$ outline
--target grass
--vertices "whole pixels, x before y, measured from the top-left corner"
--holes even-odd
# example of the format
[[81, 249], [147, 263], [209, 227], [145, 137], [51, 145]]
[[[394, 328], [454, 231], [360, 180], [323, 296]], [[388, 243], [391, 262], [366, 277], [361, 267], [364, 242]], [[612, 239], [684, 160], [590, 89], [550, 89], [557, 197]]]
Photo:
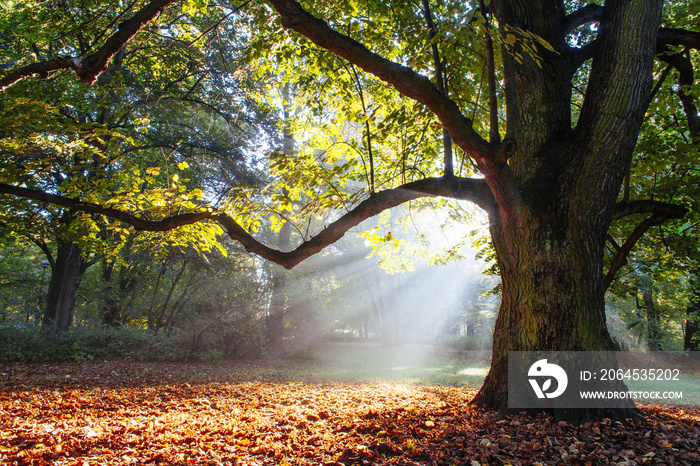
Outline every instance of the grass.
[[[389, 347], [371, 343], [335, 343], [313, 350], [307, 358], [303, 360], [273, 362], [267, 370], [278, 371], [296, 379], [305, 381], [357, 383], [363, 382], [376, 383], [400, 383], [430, 386], [451, 386], [477, 389], [481, 386], [490, 366], [490, 352], [480, 351], [456, 352], [423, 345], [405, 345]], [[683, 399], [659, 400], [646, 400], [651, 404], [683, 406], [700, 406], [700, 364], [677, 353], [666, 353], [650, 355], [646, 353], [623, 353], [622, 367], [679, 368], [681, 374], [678, 381], [659, 382], [624, 380], [631, 391], [667, 391], [682, 392]]]
[[[291, 382], [311, 383], [392, 384], [453, 387], [479, 390], [489, 369], [490, 353], [486, 351], [459, 352], [431, 346], [406, 344], [390, 347], [375, 343], [353, 342], [349, 343], [331, 343], [311, 350], [300, 358], [271, 358], [238, 362], [214, 361], [191, 364], [171, 362], [148, 365], [158, 371], [150, 376], [144, 372], [130, 368], [133, 363], [126, 361], [104, 362], [114, 368], [114, 378], [120, 378], [122, 373], [131, 373], [134, 384], [147, 384], [183, 379], [206, 382], [213, 380]], [[653, 400], [652, 404], [690, 406], [700, 406], [700, 364], [675, 355], [668, 361], [650, 360], [642, 353], [625, 353], [633, 359], [624, 362], [623, 367], [681, 367], [681, 381], [660, 382], [624, 381], [631, 391], [652, 391], [663, 390], [683, 392], [683, 398], [678, 400]], [[24, 365], [25, 375], [22, 379], [31, 385], [41, 381], [65, 384], [78, 384], [85, 382], [89, 385], [107, 382], [103, 373], [100, 380], [91, 376], [91, 363], [35, 365]], [[10, 371], [4, 371], [0, 365], [0, 381], [11, 377]]]
[[490, 361], [490, 353], [477, 351], [457, 353], [424, 345], [405, 345], [389, 347], [373, 343], [352, 343], [346, 344], [334, 343], [311, 351], [307, 358], [297, 360], [272, 363], [277, 367], [296, 377], [311, 381], [368, 382], [381, 383], [386, 382], [409, 383], [423, 385], [435, 385], [458, 386], [469, 388], [479, 388], [488, 372]]
[[657, 353], [625, 353], [621, 360], [622, 367], [626, 368], [649, 369], [653, 370], [662, 369], [666, 372], [677, 371], [678, 375], [677, 380], [654, 381], [650, 380], [635, 380], [625, 379], [625, 383], [630, 391], [654, 392], [659, 391], [682, 392], [682, 399], [658, 400], [653, 401], [661, 405], [677, 405], [700, 406], [700, 360], [687, 357], [681, 353], [673, 352]]

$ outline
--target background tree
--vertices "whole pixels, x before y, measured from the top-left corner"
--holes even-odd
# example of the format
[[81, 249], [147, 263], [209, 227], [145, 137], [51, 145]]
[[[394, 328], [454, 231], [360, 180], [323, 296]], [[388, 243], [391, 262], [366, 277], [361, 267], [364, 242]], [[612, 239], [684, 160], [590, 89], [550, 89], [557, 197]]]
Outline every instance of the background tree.
[[700, 323], [700, 295], [698, 282], [699, 281], [697, 269], [692, 271], [691, 276], [691, 281], [690, 298], [687, 306], [686, 315], [684, 341], [684, 345], [683, 349], [689, 351], [700, 351]]
[[[5, 126], [3, 149], [14, 156], [3, 168], [3, 177], [46, 192], [76, 193], [85, 198], [125, 205], [131, 203], [140, 209], [149, 204], [168, 211], [175, 198], [201, 198], [204, 188], [211, 199], [220, 198], [231, 185], [252, 180], [255, 176], [241, 150], [242, 140], [257, 132], [250, 119], [241, 115], [241, 108], [248, 104], [239, 101], [230, 77], [236, 67], [234, 60], [225, 60], [224, 53], [204, 53], [197, 40], [191, 40], [191, 29], [198, 27], [211, 27], [212, 19], [198, 13], [179, 23], [180, 34], [163, 33], [156, 29], [134, 41], [131, 49], [120, 49], [95, 86], [91, 88], [69, 80], [52, 80], [24, 83], [3, 97]], [[52, 270], [43, 322], [58, 333], [68, 329], [80, 275], [108, 248], [117, 251], [126, 239], [123, 229], [107, 223], [95, 223], [71, 208], [56, 209], [30, 204], [14, 204], [4, 210], [6, 217], [24, 224], [26, 233], [46, 254]], [[62, 35], [23, 23], [35, 7], [28, 6], [3, 16], [4, 35], [10, 43], [7, 59], [25, 51], [41, 57], [58, 47], [65, 51], [87, 53], [91, 36], [99, 37], [120, 15], [97, 4], [61, 20], [80, 31], [74, 35]], [[218, 39], [227, 42], [226, 54], [235, 51], [235, 34], [225, 30]], [[143, 51], [159, 46], [169, 51], [157, 59]], [[224, 98], [218, 93], [224, 80], [230, 92]], [[45, 104], [36, 108], [33, 97], [42, 94]], [[174, 24], [175, 18], [164, 16], [164, 25]], [[39, 14], [53, 15], [63, 7], [52, 12], [40, 10]], [[207, 137], [195, 137], [204, 127]], [[131, 192], [139, 184], [141, 193]]]

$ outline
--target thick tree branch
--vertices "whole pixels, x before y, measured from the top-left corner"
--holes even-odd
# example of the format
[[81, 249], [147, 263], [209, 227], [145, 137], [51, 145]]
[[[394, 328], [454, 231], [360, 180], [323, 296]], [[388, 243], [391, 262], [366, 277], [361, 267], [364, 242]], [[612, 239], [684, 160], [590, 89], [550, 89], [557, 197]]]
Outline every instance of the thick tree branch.
[[617, 252], [617, 253], [611, 262], [610, 267], [604, 279], [603, 286], [604, 291], [608, 289], [618, 271], [627, 263], [627, 259], [632, 249], [637, 242], [650, 228], [663, 222], [664, 220], [660, 217], [656, 215], [651, 215], [636, 227], [632, 234], [627, 239]]
[[[678, 83], [680, 88], [678, 94], [687, 118], [688, 128], [693, 139], [700, 137], [700, 119], [693, 95], [690, 89], [694, 82], [694, 74], [693, 65], [689, 55], [689, 49], [700, 49], [700, 33], [676, 28], [660, 28], [656, 47], [657, 57], [675, 68], [679, 73]], [[686, 51], [679, 53], [673, 53], [669, 46], [684, 46]]]
[[[651, 89], [650, 81], [653, 56], [650, 52], [656, 45], [654, 34], [658, 29], [657, 25], [661, 14], [661, 3], [655, 2], [651, 5], [622, 3], [613, 3], [604, 8], [600, 20], [600, 31], [596, 40], [599, 44], [595, 51], [587, 90], [579, 119], [578, 127], [587, 132], [594, 128], [602, 134], [613, 131], [617, 134], [626, 126], [636, 126], [646, 110], [646, 99]], [[625, 22], [629, 16], [646, 14], [644, 21], [640, 21], [639, 30], [630, 30]], [[630, 93], [630, 97], [622, 104], [618, 97], [621, 88]], [[625, 67], [616, 66], [619, 63], [628, 63]]]
[[154, 220], [144, 219], [124, 211], [59, 195], [51, 194], [38, 190], [0, 183], [0, 193], [8, 194], [18, 197], [25, 198], [60, 206], [84, 212], [98, 214], [119, 220], [133, 226], [136, 230], [145, 231], [168, 231], [178, 227], [191, 224], [213, 218], [214, 213], [210, 212], [180, 214], [160, 220]]
[[561, 29], [562, 38], [564, 38], [576, 28], [585, 24], [600, 21], [604, 6], [593, 4], [588, 4], [565, 17]]
[[695, 32], [677, 28], [660, 28], [658, 34], [657, 45], [676, 46], [683, 46], [694, 49], [700, 49], [700, 32]]
[[[683, 46], [693, 49], [700, 49], [700, 32], [696, 32], [678, 28], [659, 28], [657, 38], [657, 53], [662, 53], [668, 49], [668, 46]], [[563, 22], [561, 32], [562, 36], [562, 40], [577, 27], [587, 23], [595, 22], [599, 22], [602, 16], [604, 10], [603, 6], [593, 4], [589, 4], [567, 16]], [[570, 49], [570, 53], [575, 67], [577, 68], [586, 61], [592, 58], [596, 47], [596, 40], [579, 49]]]
[[28, 65], [12, 71], [6, 76], [0, 79], [0, 91], [1, 91], [18, 81], [34, 75], [38, 75], [43, 79], [48, 78], [50, 72], [56, 71], [62, 69], [73, 69], [77, 71], [82, 67], [82, 61], [80, 58], [64, 57], [59, 57], [52, 60]]
[[627, 259], [632, 250], [635, 245], [650, 228], [672, 219], [682, 218], [687, 212], [686, 208], [682, 206], [652, 201], [630, 201], [632, 202], [621, 203], [616, 206], [614, 217], [619, 218], [638, 213], [650, 213], [652, 214], [639, 224], [632, 233], [621, 246], [616, 246], [616, 255], [612, 260], [608, 271], [604, 279], [603, 286], [606, 291], [609, 287], [618, 271], [627, 263]]
[[687, 212], [687, 208], [681, 205], [667, 203], [651, 200], [636, 200], [638, 201], [621, 202], [616, 205], [613, 214], [613, 220], [620, 219], [634, 214], [647, 213], [651, 213], [655, 215], [664, 216], [668, 219], [675, 218], [682, 218]]
[[679, 88], [677, 94], [680, 100], [687, 118], [688, 128], [692, 138], [697, 139], [700, 135], [700, 119], [691, 88], [694, 82], [694, 74], [693, 65], [688, 52], [674, 53], [663, 44], [661, 51], [658, 55], [659, 59], [667, 63], [675, 68], [679, 72], [678, 81]]
[[390, 61], [372, 52], [359, 42], [332, 29], [326, 22], [311, 15], [294, 0], [269, 0], [281, 17], [283, 26], [299, 33], [321, 47], [353, 63], [369, 73], [394, 86], [400, 93], [421, 103], [435, 113], [455, 143], [478, 162], [491, 162], [494, 157], [494, 147], [481, 137], [472, 127], [472, 121], [463, 115], [456, 103], [441, 93], [429, 79], [404, 66]]
[[[569, 194], [575, 198], [588, 196], [591, 205], [597, 205], [599, 214], [605, 216], [611, 215], [614, 205], [609, 202], [612, 192], [616, 196], [624, 179], [648, 105], [648, 99], [653, 86], [652, 77], [656, 39], [662, 8], [661, 2], [607, 2], [600, 23], [600, 28], [582, 108], [570, 142], [582, 155], [579, 163], [570, 163], [566, 169], [573, 188]], [[592, 193], [589, 184], [576, 182], [584, 174], [591, 183], [600, 183], [602, 190]], [[606, 141], [604, 154], [599, 151], [601, 141]], [[631, 20], [635, 21], [635, 27], [628, 27]]]
[[474, 202], [493, 217], [496, 210], [492, 195], [485, 181], [480, 179], [462, 179], [454, 178], [430, 178], [408, 183], [398, 188], [382, 191], [374, 194], [334, 222], [325, 227], [319, 234], [306, 241], [290, 252], [282, 252], [271, 248], [261, 243], [249, 234], [229, 216], [221, 214], [215, 220], [224, 227], [231, 238], [239, 242], [250, 252], [290, 269], [343, 237], [345, 233], [365, 220], [385, 210], [422, 197], [439, 196]]
[[131, 18], [121, 23], [115, 33], [107, 39], [103, 46], [94, 53], [84, 58], [70, 57], [61, 57], [40, 63], [33, 64], [14, 70], [0, 80], [0, 91], [21, 80], [34, 75], [38, 75], [43, 78], [48, 77], [49, 73], [61, 69], [74, 69], [81, 81], [85, 83], [93, 83], [99, 75], [105, 70], [110, 59], [133, 38], [133, 36], [175, 0], [152, 0]]
[[[572, 13], [564, 18], [561, 28], [560, 37], [562, 44], [566, 44], [566, 37], [578, 27], [590, 23], [598, 23], [602, 16], [604, 9], [603, 5], [589, 4]], [[594, 39], [593, 41], [579, 48], [564, 46], [568, 49], [568, 53], [573, 69], [577, 69], [594, 56], [597, 43]]]
[[409, 183], [397, 188], [383, 191], [374, 194], [334, 222], [324, 228], [318, 235], [304, 242], [293, 251], [285, 252], [268, 247], [253, 237], [230, 216], [223, 212], [208, 211], [204, 212], [179, 214], [159, 220], [145, 219], [124, 211], [37, 190], [0, 183], [0, 193], [11, 195], [70, 208], [75, 210], [103, 215], [119, 220], [141, 231], [167, 231], [182, 226], [204, 221], [213, 221], [219, 223], [231, 238], [239, 242], [250, 252], [290, 269], [309, 257], [337, 241], [349, 230], [363, 221], [385, 210], [418, 198], [437, 196], [474, 202], [492, 217], [496, 211], [495, 202], [488, 186], [483, 179], [459, 178], [441, 178], [425, 179]]

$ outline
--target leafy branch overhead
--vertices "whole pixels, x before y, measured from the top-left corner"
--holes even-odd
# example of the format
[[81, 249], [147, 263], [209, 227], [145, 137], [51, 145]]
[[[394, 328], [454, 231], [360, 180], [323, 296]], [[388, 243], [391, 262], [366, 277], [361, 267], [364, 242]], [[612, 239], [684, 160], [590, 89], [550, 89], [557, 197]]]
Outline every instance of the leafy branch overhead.
[[215, 211], [210, 208], [202, 207], [199, 212], [177, 214], [158, 220], [147, 219], [121, 210], [27, 188], [9, 185], [0, 183], [0, 193], [8, 194], [91, 213], [98, 214], [117, 219], [132, 226], [138, 231], [167, 231], [202, 221], [210, 221], [219, 223], [231, 238], [241, 243], [248, 251], [288, 268], [292, 268], [307, 258], [340, 239], [348, 230], [365, 220], [387, 209], [424, 196], [441, 196], [470, 201], [482, 206], [486, 210], [492, 208], [489, 202], [489, 192], [482, 180], [433, 178], [412, 182], [401, 188], [386, 190], [380, 192], [363, 201], [339, 219], [325, 227], [321, 233], [304, 242], [291, 252], [283, 252], [267, 247], [251, 235], [228, 213]]
[[[280, 15], [283, 25], [300, 33], [318, 45], [348, 60], [368, 72], [393, 85], [400, 93], [421, 103], [434, 112], [454, 142], [472, 157], [498, 201], [503, 196], [517, 202], [518, 195], [512, 183], [507, 181], [509, 176], [498, 167], [505, 160], [500, 154], [505, 151], [511, 154], [516, 150], [511, 141], [500, 144], [490, 143], [482, 138], [473, 128], [473, 121], [464, 114], [457, 104], [437, 88], [429, 79], [405, 66], [388, 60], [373, 52], [361, 43], [333, 29], [324, 21], [313, 16], [294, 0], [272, 0], [272, 4]], [[145, 5], [128, 19], [119, 23], [116, 29], [94, 53], [81, 57], [59, 57], [44, 62], [31, 64], [8, 72], [0, 81], [0, 89], [4, 89], [32, 75], [47, 77], [49, 73], [62, 69], [73, 69], [81, 81], [91, 84], [106, 68], [108, 63], [135, 35], [174, 2], [167, 0], [153, 0]], [[657, 49], [665, 51], [668, 46], [682, 46], [697, 49], [700, 44], [700, 33], [672, 28], [660, 28]], [[572, 13], [564, 19], [560, 27], [561, 33], [568, 33], [585, 24], [601, 21], [604, 7], [589, 5]], [[198, 221], [205, 217], [188, 214], [187, 218], [178, 216], [148, 227], [165, 230], [179, 225], [184, 221]], [[559, 53], [545, 39], [520, 28], [521, 33], [534, 38], [544, 45], [545, 53]], [[127, 217], [136, 227], [140, 221], [114, 209], [107, 209], [109, 213], [122, 220]], [[73, 208], [94, 210], [85, 204], [79, 203]], [[512, 46], [517, 39], [509, 33], [507, 42]], [[566, 53], [578, 53], [567, 48]], [[492, 201], [483, 198], [481, 204]], [[592, 43], [586, 50], [593, 51]], [[495, 213], [494, 209], [488, 208], [489, 213]], [[445, 191], [441, 195], [450, 195]]]
[[174, 2], [174, 0], [152, 0], [129, 19], [117, 24], [117, 31], [113, 33], [97, 51], [85, 57], [57, 57], [44, 62], [31, 64], [12, 71], [0, 79], [0, 91], [21, 80], [36, 75], [42, 78], [47, 78], [50, 73], [63, 69], [72, 69], [83, 83], [93, 83], [97, 78], [107, 67], [109, 61], [145, 26], [162, 12], [166, 8]]

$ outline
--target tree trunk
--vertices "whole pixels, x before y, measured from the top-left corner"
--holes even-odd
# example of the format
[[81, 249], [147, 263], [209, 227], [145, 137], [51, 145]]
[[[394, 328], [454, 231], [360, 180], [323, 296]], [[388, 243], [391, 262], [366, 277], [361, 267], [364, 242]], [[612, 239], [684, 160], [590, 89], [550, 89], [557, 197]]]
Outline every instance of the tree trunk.
[[127, 261], [127, 265], [119, 265], [117, 273], [116, 261], [104, 262], [102, 273], [102, 280], [106, 286], [105, 303], [102, 315], [104, 325], [117, 327], [125, 324], [124, 320], [124, 312], [126, 297], [132, 293], [136, 286], [142, 278], [138, 266], [138, 261], [130, 256], [132, 244], [128, 242], [123, 249], [122, 256]]
[[283, 352], [283, 339], [286, 294], [284, 289], [286, 285], [286, 271], [277, 266], [274, 266], [272, 281], [272, 295], [269, 312], [267, 320], [267, 328], [268, 346], [270, 351], [275, 354]]
[[[586, 95], [576, 124], [572, 127], [571, 104], [571, 82], [573, 70], [565, 55], [545, 54], [541, 64], [525, 59], [515, 65], [516, 106], [509, 106], [518, 113], [517, 128], [512, 128], [517, 144], [502, 178], [486, 175], [498, 205], [497, 211], [490, 213], [490, 228], [502, 281], [502, 302], [495, 326], [491, 369], [474, 403], [500, 410], [508, 410], [508, 351], [613, 351], [613, 343], [607, 331], [604, 308], [603, 263], [605, 240], [618, 194], [628, 170], [650, 94], [656, 33], [660, 19], [661, 2], [627, 2], [607, 2], [592, 58]], [[494, 2], [500, 24], [519, 24], [551, 43], [560, 44], [560, 17], [539, 15], [538, 10], [551, 8], [546, 2]], [[604, 416], [623, 418], [634, 414], [631, 401], [626, 408], [612, 412], [596, 409], [555, 411], [560, 419], [579, 422]]]
[[[696, 269], [691, 272], [691, 289], [690, 298], [687, 306], [686, 313], [685, 329], [684, 348], [685, 351], [700, 351], [700, 269]], [[700, 357], [700, 353], [694, 356]]]
[[186, 268], [188, 264], [188, 260], [184, 260], [178, 274], [174, 277], [165, 300], [160, 310], [160, 312], [154, 323], [154, 334], [157, 334], [159, 330], [165, 326], [164, 316], [169, 307], [169, 305], [176, 287], [180, 281]]
[[[267, 327], [268, 347], [271, 352], [278, 355], [285, 353], [284, 342], [284, 321], [287, 310], [287, 301], [286, 282], [288, 271], [281, 267], [274, 265], [272, 273], [272, 294], [269, 312], [267, 320]], [[285, 222], [280, 231], [279, 236], [279, 247], [283, 250], [288, 250], [290, 246], [291, 226], [289, 222]]]
[[[267, 322], [268, 349], [274, 354], [281, 354], [285, 353], [284, 342], [284, 321], [287, 304], [286, 280], [288, 272], [281, 267], [273, 266], [272, 277], [272, 295]], [[291, 126], [291, 119], [289, 106], [291, 87], [290, 83], [285, 83], [281, 90], [283, 101], [283, 129], [282, 133], [283, 145], [282, 149], [285, 154], [294, 154], [295, 141]], [[282, 251], [287, 251], [291, 249], [291, 225], [289, 221], [285, 221], [280, 230], [278, 240], [278, 248]], [[286, 188], [283, 196], [289, 195]]]
[[102, 276], [103, 282], [107, 285], [105, 299], [104, 308], [102, 313], [103, 323], [108, 326], [116, 326], [121, 312], [121, 307], [119, 298], [122, 295], [114, 288], [116, 288], [112, 282], [112, 279], [114, 271], [114, 262], [104, 265]]
[[474, 323], [475, 319], [474, 315], [471, 312], [465, 316], [465, 322], [466, 330], [465, 335], [470, 338], [474, 337], [476, 336], [475, 327]]
[[156, 300], [160, 285], [161, 280], [167, 270], [166, 263], [162, 263], [160, 267], [159, 273], [157, 277], [155, 285], [153, 289], [153, 293], [151, 298], [151, 302], [147, 314], [147, 326], [149, 330], [154, 331], [156, 330], [156, 323], [154, 313], [156, 304]]
[[370, 314], [368, 309], [364, 309], [366, 310], [362, 313], [361, 332], [361, 338], [365, 340], [369, 338], [369, 328]]
[[[602, 255], [606, 228], [601, 228], [603, 234], [573, 225], [568, 226], [560, 225], [559, 216], [537, 215], [522, 215], [530, 228], [521, 228], [511, 225], [504, 227], [492, 226], [492, 233], [499, 258], [502, 282], [502, 301], [494, 331], [492, 364], [483, 386], [474, 400], [475, 404], [507, 410], [508, 390], [508, 351], [613, 351], [613, 343], [607, 331], [602, 286]], [[542, 226], [534, 229], [535, 224]]]
[[656, 309], [652, 294], [649, 290], [643, 290], [642, 294], [647, 320], [647, 326], [648, 348], [651, 351], [661, 351], [662, 349], [660, 326], [660, 320], [658, 310]]
[[59, 334], [67, 331], [71, 324], [73, 315], [72, 314], [80, 276], [82, 271], [81, 251], [77, 244], [65, 241], [59, 241], [55, 261], [52, 267], [52, 271], [43, 319], [43, 326], [50, 327], [53, 334]]
[[698, 321], [700, 314], [700, 306], [696, 303], [693, 305], [688, 305], [687, 310], [685, 326], [684, 351], [693, 351], [700, 352], [700, 326]]

